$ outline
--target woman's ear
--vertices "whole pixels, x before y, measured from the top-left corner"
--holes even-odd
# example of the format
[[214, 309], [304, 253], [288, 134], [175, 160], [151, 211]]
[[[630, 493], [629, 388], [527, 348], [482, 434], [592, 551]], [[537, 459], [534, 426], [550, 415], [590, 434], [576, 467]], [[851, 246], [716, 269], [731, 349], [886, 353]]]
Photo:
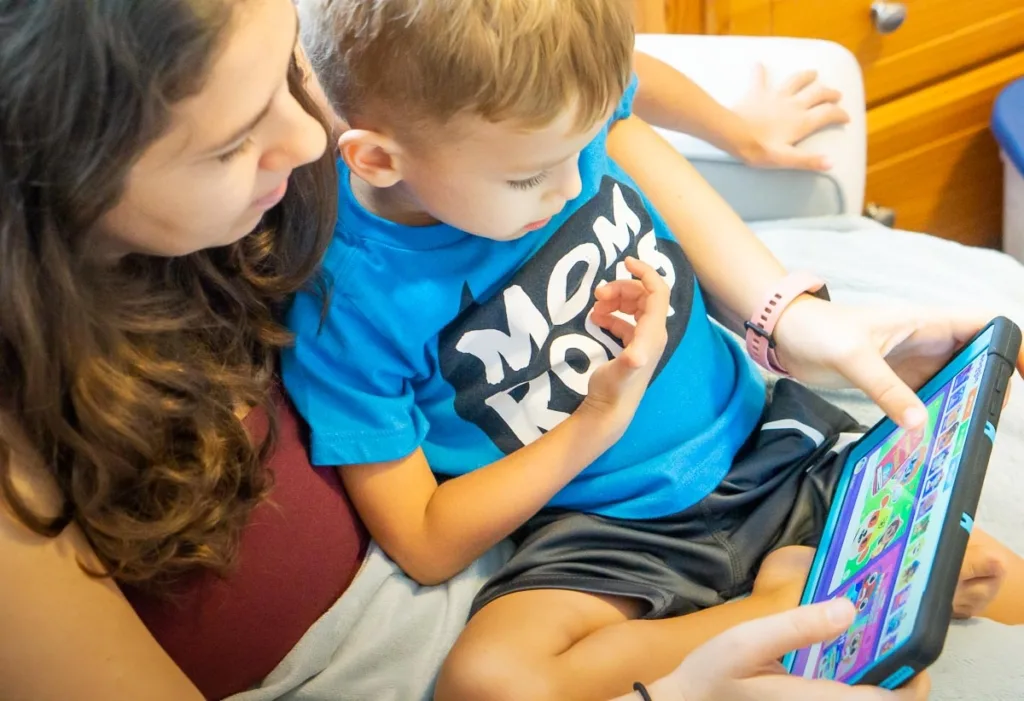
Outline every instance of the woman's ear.
[[378, 188], [387, 188], [395, 185], [403, 179], [398, 164], [398, 145], [390, 138], [380, 133], [362, 129], [350, 129], [341, 134], [338, 140], [339, 153], [353, 174], [372, 186]]

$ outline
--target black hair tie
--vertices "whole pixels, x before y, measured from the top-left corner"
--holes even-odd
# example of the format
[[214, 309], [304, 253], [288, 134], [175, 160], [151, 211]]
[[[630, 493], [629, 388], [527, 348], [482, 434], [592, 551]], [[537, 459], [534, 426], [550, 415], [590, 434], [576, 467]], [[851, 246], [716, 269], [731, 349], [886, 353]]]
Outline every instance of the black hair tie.
[[653, 701], [651, 696], [645, 686], [645, 685], [639, 682], [635, 682], [633, 686], [633, 690], [638, 693], [643, 701]]

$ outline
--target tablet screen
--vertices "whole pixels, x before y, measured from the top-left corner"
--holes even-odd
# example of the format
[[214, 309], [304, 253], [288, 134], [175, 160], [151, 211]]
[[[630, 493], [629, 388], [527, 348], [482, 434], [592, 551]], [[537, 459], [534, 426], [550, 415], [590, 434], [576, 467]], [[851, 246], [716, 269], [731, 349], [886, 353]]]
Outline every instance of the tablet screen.
[[962, 370], [924, 398], [929, 416], [926, 426], [911, 433], [899, 428], [881, 434], [867, 446], [860, 445], [850, 457], [855, 463], [831, 537], [830, 545], [818, 573], [812, 599], [816, 602], [846, 596], [856, 605], [857, 617], [852, 627], [837, 639], [796, 652], [791, 669], [794, 675], [855, 683], [863, 672], [904, 644], [912, 635], [937, 549], [988, 356], [984, 348], [971, 347], [978, 352]]

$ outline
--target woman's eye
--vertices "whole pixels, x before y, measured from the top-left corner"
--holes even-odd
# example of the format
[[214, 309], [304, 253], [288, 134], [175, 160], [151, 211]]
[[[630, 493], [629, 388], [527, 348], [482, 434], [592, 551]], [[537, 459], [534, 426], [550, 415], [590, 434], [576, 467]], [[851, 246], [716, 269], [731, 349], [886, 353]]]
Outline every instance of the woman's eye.
[[223, 163], [227, 163], [245, 151], [252, 143], [251, 138], [247, 138], [237, 146], [226, 152], [217, 156], [218, 160]]

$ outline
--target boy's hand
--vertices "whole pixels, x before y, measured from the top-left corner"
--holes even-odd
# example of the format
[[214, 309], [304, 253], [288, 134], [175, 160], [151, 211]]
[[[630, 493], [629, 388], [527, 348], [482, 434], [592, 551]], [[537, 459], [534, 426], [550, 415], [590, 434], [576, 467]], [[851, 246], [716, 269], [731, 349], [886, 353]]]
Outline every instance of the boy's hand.
[[778, 659], [789, 652], [834, 638], [852, 625], [855, 613], [852, 603], [841, 600], [800, 608], [740, 625], [713, 639], [691, 654], [674, 673], [651, 689], [652, 697], [659, 700], [681, 699], [685, 701], [923, 701], [928, 697], [929, 683], [926, 675], [921, 675], [906, 688], [895, 692], [867, 686], [849, 686], [838, 682], [805, 679], [784, 674]]
[[[619, 280], [600, 287], [595, 292], [596, 301], [590, 317], [599, 326], [623, 341], [625, 348], [619, 356], [599, 368], [590, 379], [588, 396], [581, 407], [582, 411], [591, 411], [611, 422], [612, 430], [620, 435], [626, 430], [661, 358], [667, 342], [666, 320], [669, 307], [669, 289], [657, 271], [636, 259], [627, 257], [625, 266], [637, 279]], [[635, 325], [615, 314], [616, 312], [635, 318]]]
[[815, 170], [827, 170], [832, 166], [825, 157], [799, 149], [795, 145], [809, 136], [827, 127], [844, 124], [849, 121], [849, 116], [838, 104], [842, 94], [819, 83], [816, 71], [805, 71], [792, 76], [779, 87], [770, 87], [764, 66], [759, 64], [753, 86], [745, 98], [733, 110], [748, 123], [753, 138], [751, 145], [739, 154], [748, 164], [759, 167], [789, 168]]
[[[783, 312], [774, 333], [780, 361], [785, 369], [797, 379], [813, 385], [828, 387], [852, 386], [862, 390], [897, 423], [906, 428], [916, 428], [927, 421], [927, 411], [915, 391], [929, 379], [969, 340], [991, 320], [991, 316], [977, 313], [895, 306], [873, 308], [848, 306], [803, 296]], [[1024, 370], [1023, 350], [1017, 362], [1018, 371]]]

